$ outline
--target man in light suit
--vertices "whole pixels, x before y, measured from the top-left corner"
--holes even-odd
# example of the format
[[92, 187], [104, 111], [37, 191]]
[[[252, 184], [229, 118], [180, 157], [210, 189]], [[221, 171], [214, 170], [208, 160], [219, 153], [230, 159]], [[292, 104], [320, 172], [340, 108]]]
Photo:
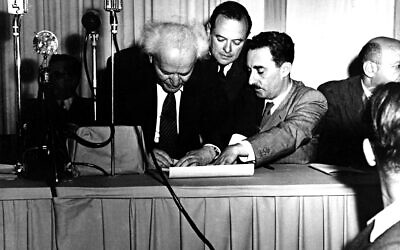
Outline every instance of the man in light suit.
[[290, 74], [294, 56], [294, 44], [291, 38], [285, 33], [273, 32], [263, 32], [249, 40], [249, 50], [247, 56], [247, 67], [250, 73], [249, 83], [253, 88], [258, 98], [257, 100], [248, 99], [244, 93], [241, 109], [238, 113], [236, 126], [236, 130], [249, 137], [241, 137], [226, 148], [216, 160], [214, 164], [234, 164], [238, 159], [242, 161], [255, 161], [256, 166], [275, 162], [286, 163], [306, 163], [312, 161], [314, 156], [316, 141], [314, 132], [321, 118], [327, 110], [326, 98], [319, 92], [306, 86], [301, 82], [290, 79]]
[[367, 249], [371, 250], [386, 249], [400, 249], [400, 150], [400, 84], [397, 82], [391, 82], [384, 85], [378, 86], [375, 91], [371, 99], [371, 110], [373, 134], [370, 139], [365, 139], [363, 145], [364, 152], [369, 165], [376, 166], [380, 177], [381, 190], [384, 209], [367, 222], [368, 226], [348, 245], [346, 249], [351, 250], [360, 250]]
[[327, 99], [329, 108], [321, 123], [321, 127], [317, 161], [323, 163], [357, 167], [366, 165], [362, 149], [362, 141], [371, 134], [369, 117], [364, 115], [368, 113], [368, 98], [372, 95], [372, 91], [379, 85], [392, 81], [400, 81], [400, 41], [392, 38], [384, 37], [376, 37], [367, 42], [363, 47], [359, 55], [362, 66], [362, 74], [339, 81], [330, 81], [319, 86], [318, 90], [322, 92]]

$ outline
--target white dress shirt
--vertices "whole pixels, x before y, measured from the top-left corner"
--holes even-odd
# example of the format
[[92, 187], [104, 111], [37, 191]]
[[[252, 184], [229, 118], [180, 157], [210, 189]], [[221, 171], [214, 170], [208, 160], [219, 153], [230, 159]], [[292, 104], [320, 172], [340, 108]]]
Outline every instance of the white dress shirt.
[[374, 220], [374, 226], [371, 232], [369, 241], [372, 243], [380, 236], [391, 227], [395, 224], [400, 221], [400, 202], [399, 200], [394, 202], [385, 208], [368, 221], [367, 224], [371, 224]]
[[[167, 94], [158, 83], [157, 85], [157, 114], [156, 129], [155, 133], [154, 142], [157, 143], [159, 142], [160, 132], [160, 121], [162, 109], [163, 104]], [[177, 125], [177, 131], [179, 135], [179, 111], [181, 96], [183, 89], [184, 88], [182, 88], [175, 93], [174, 94], [176, 102]]]

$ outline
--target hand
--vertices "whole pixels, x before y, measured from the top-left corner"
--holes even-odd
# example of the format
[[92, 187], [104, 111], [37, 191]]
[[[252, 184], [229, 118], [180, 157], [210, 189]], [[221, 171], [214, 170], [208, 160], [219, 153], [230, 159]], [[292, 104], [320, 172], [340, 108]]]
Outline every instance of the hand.
[[[156, 149], [156, 147], [153, 151], [157, 164], [161, 167], [170, 167], [174, 165], [174, 159], [169, 156], [166, 152], [160, 149]], [[154, 163], [152, 158], [150, 154], [149, 159], [150, 157], [150, 163]]]
[[213, 148], [209, 146], [203, 146], [203, 147], [197, 150], [190, 151], [182, 158], [177, 162], [175, 166], [177, 167], [200, 166], [206, 165], [212, 162], [216, 155], [216, 154]]
[[215, 159], [214, 165], [221, 165], [234, 164], [237, 162], [237, 158], [240, 156], [247, 156], [247, 155], [242, 144], [238, 143], [237, 144], [231, 145], [227, 147], [226, 148], [216, 160]]

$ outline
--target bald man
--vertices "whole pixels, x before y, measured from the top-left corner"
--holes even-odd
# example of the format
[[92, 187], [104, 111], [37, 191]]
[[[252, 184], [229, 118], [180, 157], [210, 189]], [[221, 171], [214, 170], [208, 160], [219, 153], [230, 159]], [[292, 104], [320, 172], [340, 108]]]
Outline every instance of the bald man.
[[362, 74], [354, 77], [339, 81], [330, 81], [319, 86], [318, 90], [324, 94], [328, 102], [328, 110], [324, 118], [321, 123], [321, 126], [318, 155], [318, 161], [323, 163], [334, 164], [349, 166], [363, 166], [367, 164], [362, 150], [362, 143], [363, 139], [369, 137], [371, 133], [370, 119], [368, 114], [369, 98], [376, 87], [391, 81], [400, 81], [400, 41], [392, 38], [384, 37], [376, 37], [367, 42], [363, 47], [359, 55], [362, 66]]
[[[120, 125], [140, 125], [143, 129], [147, 149], [153, 150], [159, 165], [163, 167], [172, 166], [189, 151], [201, 148], [204, 161], [209, 161], [215, 157], [216, 153], [214, 148], [221, 147], [217, 139], [218, 135], [215, 128], [222, 123], [217, 116], [212, 115], [218, 107], [213, 101], [219, 99], [213, 95], [217, 92], [210, 90], [207, 85], [203, 84], [202, 77], [195, 66], [196, 61], [207, 55], [209, 46], [205, 29], [203, 25], [193, 26], [182, 24], [164, 22], [166, 23], [149, 23], [145, 26], [140, 46], [123, 50], [115, 54], [115, 124]], [[107, 76], [111, 77], [109, 61]]]

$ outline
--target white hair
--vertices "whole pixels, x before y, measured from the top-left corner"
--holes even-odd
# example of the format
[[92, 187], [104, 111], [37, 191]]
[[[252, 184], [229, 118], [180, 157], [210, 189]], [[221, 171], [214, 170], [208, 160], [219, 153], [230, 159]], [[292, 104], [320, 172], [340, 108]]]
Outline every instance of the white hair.
[[193, 24], [184, 24], [168, 22], [152, 22], [145, 25], [140, 43], [143, 47], [146, 53], [153, 55], [158, 55], [161, 48], [177, 48], [181, 50], [185, 50], [194, 49], [196, 52], [196, 58], [198, 59], [202, 58], [208, 54], [209, 47], [209, 43], [205, 28], [203, 25], [195, 23]]

